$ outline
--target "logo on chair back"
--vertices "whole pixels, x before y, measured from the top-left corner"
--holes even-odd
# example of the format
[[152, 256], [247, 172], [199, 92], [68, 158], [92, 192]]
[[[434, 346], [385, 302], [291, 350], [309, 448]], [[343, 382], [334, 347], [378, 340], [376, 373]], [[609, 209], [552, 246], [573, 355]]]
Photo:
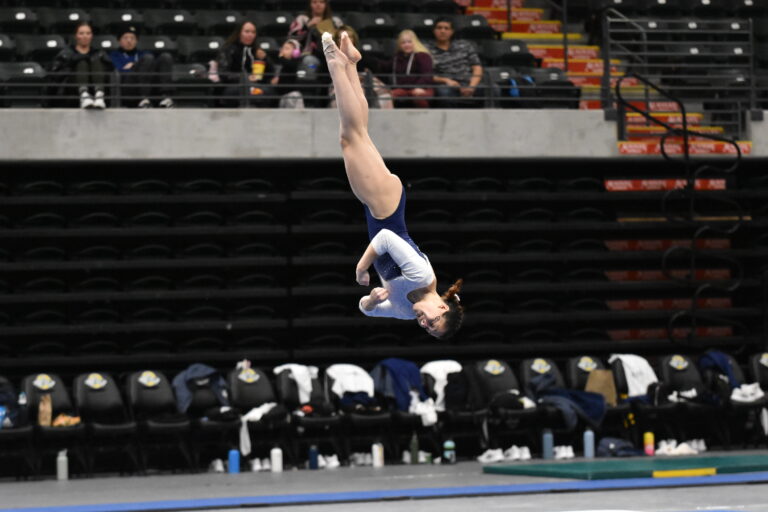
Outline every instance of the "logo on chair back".
[[768, 353], [763, 353], [759, 361], [761, 365], [768, 367]]
[[582, 356], [579, 361], [577, 365], [580, 369], [587, 373], [591, 372], [597, 368], [597, 363], [590, 357], [586, 356]]
[[46, 391], [50, 390], [54, 387], [56, 382], [47, 374], [38, 374], [34, 381], [33, 380], [33, 385], [38, 389], [42, 391]]
[[546, 374], [551, 370], [551, 366], [546, 360], [541, 358], [536, 358], [531, 365], [531, 369], [536, 372], [540, 374]]
[[97, 373], [91, 373], [84, 382], [86, 386], [94, 390], [98, 390], [103, 389], [107, 385], [107, 381], [101, 374]]
[[675, 355], [669, 360], [669, 365], [676, 370], [681, 371], [685, 370], [688, 366], [688, 362], [683, 356], [679, 355]]
[[485, 365], [483, 369], [488, 373], [492, 375], [499, 375], [501, 374], [506, 370], [503, 364], [497, 360], [488, 360]]
[[241, 371], [238, 376], [238, 379], [248, 384], [254, 383], [259, 379], [259, 375], [251, 368], [246, 368]]
[[137, 381], [147, 388], [152, 388], [157, 386], [160, 382], [159, 377], [152, 371], [143, 371]]

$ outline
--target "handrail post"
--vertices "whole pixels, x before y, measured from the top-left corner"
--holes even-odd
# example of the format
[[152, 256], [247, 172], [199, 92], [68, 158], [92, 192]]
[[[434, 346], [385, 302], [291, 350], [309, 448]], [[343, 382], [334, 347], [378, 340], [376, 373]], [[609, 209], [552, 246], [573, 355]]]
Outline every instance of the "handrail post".
[[563, 37], [564, 59], [564, 71], [567, 72], [569, 71], [569, 59], [568, 26], [568, 0], [563, 0], [562, 22], [563, 26]]
[[604, 70], [602, 78], [601, 92], [603, 107], [605, 110], [613, 108], [612, 107], [610, 95], [611, 91], [610, 80], [611, 42], [609, 31], [609, 24], [608, 11], [604, 11], [602, 19], [602, 42], [601, 46], [603, 54], [603, 66]]

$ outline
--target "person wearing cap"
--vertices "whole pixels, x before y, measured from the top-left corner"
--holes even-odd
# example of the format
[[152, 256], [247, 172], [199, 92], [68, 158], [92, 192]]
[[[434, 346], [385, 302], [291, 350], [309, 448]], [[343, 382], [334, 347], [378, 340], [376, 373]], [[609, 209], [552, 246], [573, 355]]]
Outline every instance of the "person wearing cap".
[[119, 49], [112, 51], [109, 56], [115, 68], [120, 74], [121, 82], [127, 86], [123, 91], [123, 95], [129, 98], [129, 104], [133, 104], [138, 98], [137, 107], [142, 108], [149, 108], [153, 107], [151, 96], [160, 97], [158, 106], [164, 108], [173, 108], [174, 102], [170, 96], [172, 92], [169, 82], [174, 62], [172, 56], [167, 52], [163, 52], [156, 56], [150, 51], [137, 49], [138, 37], [136, 28], [131, 25], [126, 25], [117, 33]]

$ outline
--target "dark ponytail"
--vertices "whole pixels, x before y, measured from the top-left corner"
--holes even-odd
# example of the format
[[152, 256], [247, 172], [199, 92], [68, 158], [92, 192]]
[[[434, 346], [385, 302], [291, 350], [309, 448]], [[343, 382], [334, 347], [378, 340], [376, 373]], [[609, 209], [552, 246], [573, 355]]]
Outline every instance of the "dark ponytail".
[[458, 279], [441, 297], [450, 309], [442, 315], [445, 320], [445, 333], [439, 338], [444, 339], [450, 339], [459, 329], [463, 321], [464, 313], [464, 308], [460, 302], [459, 293], [463, 284], [463, 279]]

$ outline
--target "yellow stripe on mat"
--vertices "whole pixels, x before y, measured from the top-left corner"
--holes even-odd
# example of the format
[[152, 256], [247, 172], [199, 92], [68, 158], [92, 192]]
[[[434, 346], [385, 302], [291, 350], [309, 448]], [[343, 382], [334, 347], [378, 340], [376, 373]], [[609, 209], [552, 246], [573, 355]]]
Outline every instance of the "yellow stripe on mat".
[[657, 470], [652, 472], [652, 478], [668, 478], [681, 477], [704, 476], [710, 476], [718, 474], [715, 467], [711, 467], [709, 468], [698, 468], [674, 470]]

